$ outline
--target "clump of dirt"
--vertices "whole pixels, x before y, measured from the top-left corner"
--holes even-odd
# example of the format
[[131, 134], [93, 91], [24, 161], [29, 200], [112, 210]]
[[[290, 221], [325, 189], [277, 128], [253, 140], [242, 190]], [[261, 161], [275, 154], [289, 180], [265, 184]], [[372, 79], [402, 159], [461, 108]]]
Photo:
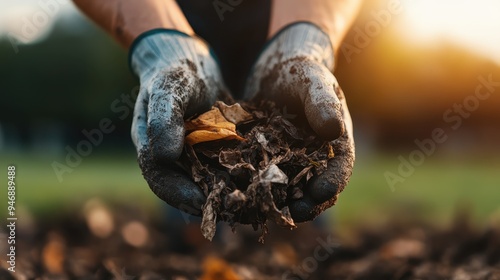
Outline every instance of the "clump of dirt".
[[181, 161], [191, 173], [193, 180], [200, 185], [207, 197], [207, 201], [203, 208], [202, 233], [210, 241], [215, 234], [217, 220], [227, 221], [233, 228], [237, 223], [252, 224], [255, 230], [262, 228], [261, 243], [267, 231], [266, 221], [270, 220], [283, 227], [292, 229], [296, 227], [287, 206], [292, 201], [302, 198], [304, 188], [312, 177], [319, 175], [326, 170], [328, 161], [336, 155], [330, 142], [319, 139], [305, 123], [301, 124], [295, 116], [277, 108], [273, 102], [262, 101], [258, 104], [245, 103], [228, 106], [220, 101], [209, 111], [185, 123], [187, 133], [185, 149]]

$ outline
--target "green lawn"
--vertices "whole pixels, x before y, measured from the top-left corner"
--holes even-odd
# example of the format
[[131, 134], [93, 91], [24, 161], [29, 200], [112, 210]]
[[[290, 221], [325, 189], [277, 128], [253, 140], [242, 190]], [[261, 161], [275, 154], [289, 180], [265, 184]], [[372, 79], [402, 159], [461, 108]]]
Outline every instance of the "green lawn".
[[[478, 160], [460, 163], [430, 158], [421, 166], [416, 168], [415, 173], [400, 184], [392, 192], [384, 177], [384, 171], [395, 172], [399, 163], [396, 156], [385, 155], [358, 159], [351, 182], [341, 195], [333, 214], [334, 218], [341, 224], [350, 224], [362, 221], [373, 222], [383, 221], [392, 217], [406, 215], [423, 217], [438, 223], [450, 220], [456, 212], [457, 206], [465, 207], [471, 211], [472, 218], [478, 223], [485, 223], [491, 215], [500, 211], [500, 160], [489, 162]], [[62, 159], [52, 156], [2, 155], [2, 164], [6, 171], [6, 165], [13, 163], [17, 166], [17, 203], [29, 208], [36, 214], [43, 215], [55, 213], [81, 204], [89, 198], [95, 197], [127, 203], [142, 205], [152, 210], [158, 209], [160, 202], [149, 189], [141, 175], [133, 154], [116, 156], [92, 155], [83, 159], [81, 165], [75, 168], [73, 172], [64, 174], [63, 181], [59, 182], [51, 165], [52, 161]]]
[[392, 191], [383, 175], [387, 171], [396, 173], [399, 162], [396, 156], [389, 156], [385, 155], [358, 161], [349, 186], [342, 194], [337, 205], [337, 218], [344, 223], [351, 221], [370, 220], [376, 221], [383, 220], [393, 217], [403, 217], [410, 216], [423, 218], [435, 223], [442, 224], [454, 218], [459, 210], [469, 211], [471, 218], [478, 224], [484, 223], [491, 217], [493, 213], [500, 214], [500, 160], [491, 161], [477, 160], [463, 162], [451, 160], [428, 158], [424, 164], [416, 168], [414, 173], [403, 182], [395, 186], [396, 190]]
[[17, 168], [17, 202], [31, 209], [38, 214], [50, 214], [58, 211], [62, 208], [80, 205], [89, 198], [101, 197], [107, 200], [146, 205], [148, 207], [154, 206], [157, 197], [151, 193], [146, 183], [143, 179], [136, 161], [134, 155], [130, 155], [110, 156], [92, 155], [82, 161], [80, 165], [74, 168], [72, 172], [63, 174], [60, 182], [51, 164], [55, 160], [63, 164], [65, 159], [55, 156], [39, 155], [25, 156], [13, 155], [7, 156], [6, 164], [15, 164]]

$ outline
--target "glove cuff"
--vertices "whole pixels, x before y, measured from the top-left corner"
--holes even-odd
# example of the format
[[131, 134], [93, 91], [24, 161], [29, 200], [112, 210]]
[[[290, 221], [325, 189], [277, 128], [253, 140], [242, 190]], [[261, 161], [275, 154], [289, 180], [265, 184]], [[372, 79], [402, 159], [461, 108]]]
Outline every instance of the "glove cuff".
[[253, 66], [247, 79], [244, 96], [245, 99], [253, 98], [259, 91], [262, 78], [270, 74], [272, 70], [278, 63], [299, 58], [311, 59], [324, 66], [331, 71], [333, 71], [334, 65], [334, 50], [329, 36], [315, 24], [308, 22], [297, 22], [287, 26], [277, 33], [264, 47], [256, 62]]
[[137, 37], [132, 44], [129, 50], [129, 55], [128, 59], [130, 68], [133, 73], [142, 79], [159, 67], [174, 66], [185, 59], [192, 61], [196, 66], [198, 61], [210, 56], [217, 63], [218, 61], [216, 56], [205, 41], [198, 37], [191, 36], [177, 30], [160, 28], [147, 31]]
[[334, 54], [334, 49], [329, 35], [318, 26], [310, 22], [303, 21], [299, 22], [296, 22], [286, 26], [269, 40], [265, 46], [260, 56], [259, 61], [263, 58], [269, 61], [269, 56], [276, 56], [276, 58], [271, 57], [271, 60], [282, 61], [296, 57], [307, 57], [316, 60], [332, 71], [334, 68], [335, 63]]

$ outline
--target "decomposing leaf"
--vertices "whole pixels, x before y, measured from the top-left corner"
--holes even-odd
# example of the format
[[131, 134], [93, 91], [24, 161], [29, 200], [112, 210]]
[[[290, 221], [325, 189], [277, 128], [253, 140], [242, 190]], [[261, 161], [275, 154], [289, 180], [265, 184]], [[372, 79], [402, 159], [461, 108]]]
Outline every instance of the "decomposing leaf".
[[208, 186], [204, 180], [207, 176], [212, 176], [213, 178], [213, 173], [210, 172], [207, 166], [202, 164], [199, 160], [192, 146], [187, 145], [185, 148], [186, 157], [189, 159], [191, 166], [191, 175], [193, 179], [196, 183], [200, 184], [200, 186], [203, 190], [205, 195], [208, 196], [209, 191], [209, 187]]
[[288, 182], [288, 178], [286, 174], [274, 164], [271, 164], [267, 169], [260, 171], [259, 172], [259, 182], [264, 184], [269, 183], [274, 183], [287, 184]]
[[199, 143], [217, 140], [234, 140], [232, 139], [241, 140], [245, 140], [236, 133], [236, 125], [226, 119], [219, 109], [214, 106], [211, 110], [203, 114], [192, 120], [185, 122], [186, 131], [191, 131], [185, 138], [186, 143], [191, 146]]
[[215, 128], [224, 128], [230, 130], [235, 130], [235, 125], [227, 120], [222, 114], [218, 108], [212, 106], [211, 110], [210, 110], [200, 115], [194, 119], [186, 121], [185, 126], [186, 131], [190, 131], [201, 130], [205, 129], [208, 130]]
[[230, 207], [237, 203], [245, 202], [247, 199], [246, 195], [242, 192], [239, 190], [237, 189], [227, 195], [226, 198], [226, 206], [229, 207]]
[[[291, 186], [293, 186], [297, 184], [313, 167], [311, 164], [303, 169], [295, 176], [290, 183]], [[308, 179], [307, 180], [308, 182]]]
[[203, 214], [201, 226], [203, 236], [211, 241], [215, 235], [216, 229], [216, 225], [218, 209], [221, 202], [220, 194], [225, 187], [225, 183], [221, 180], [216, 184], [208, 196], [205, 204], [203, 207]]
[[241, 152], [238, 150], [233, 150], [229, 151], [221, 151], [219, 155], [219, 163], [223, 166], [227, 168], [230, 174], [236, 173], [233, 171], [239, 171], [242, 169], [247, 169], [255, 172], [255, 168], [249, 163], [243, 161], [241, 157], [242, 157]]
[[274, 154], [278, 154], [280, 149], [279, 147], [276, 147], [270, 143], [264, 134], [265, 133], [257, 132], [256, 131], [255, 135], [257, 142], [268, 152]]
[[291, 122], [284, 118], [280, 116], [276, 116], [273, 120], [274, 121], [276, 126], [278, 127], [282, 127], [288, 135], [295, 139], [300, 140], [304, 139], [303, 138], [300, 134], [298, 130]]
[[[261, 197], [260, 205], [259, 206], [261, 211], [266, 214], [269, 219], [273, 221], [277, 224], [285, 228], [294, 229], [296, 226], [290, 214], [288, 207], [284, 207], [281, 211], [277, 208], [274, 202], [273, 196], [271, 192], [271, 182], [266, 182], [263, 180], [257, 185], [255, 194]], [[271, 172], [268, 174], [277, 174], [282, 171], [273, 167]], [[264, 236], [266, 232], [264, 232], [259, 241], [262, 243], [264, 242]], [[279, 175], [275, 178], [278, 179], [280, 177]], [[285, 180], [282, 177], [281, 180]], [[288, 179], [286, 177], [286, 182]], [[261, 174], [258, 175], [261, 177]]]
[[243, 122], [253, 119], [253, 116], [242, 108], [240, 104], [238, 103], [232, 105], [228, 105], [220, 101], [216, 102], [215, 106], [220, 109], [221, 112], [227, 120], [237, 125]]

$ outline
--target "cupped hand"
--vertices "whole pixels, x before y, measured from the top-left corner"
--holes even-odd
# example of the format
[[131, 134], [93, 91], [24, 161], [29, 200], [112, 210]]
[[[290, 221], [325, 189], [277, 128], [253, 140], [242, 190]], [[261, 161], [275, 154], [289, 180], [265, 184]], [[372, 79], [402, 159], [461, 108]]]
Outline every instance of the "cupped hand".
[[314, 24], [300, 22], [286, 27], [271, 39], [254, 66], [247, 82], [245, 95], [246, 99], [269, 99], [304, 118], [315, 133], [324, 140], [331, 141], [335, 155], [328, 163], [327, 170], [320, 175], [313, 177], [303, 189], [304, 195], [300, 200], [293, 201], [289, 206], [292, 217], [297, 222], [309, 221], [313, 219], [336, 202], [338, 194], [342, 191], [347, 184], [352, 173], [355, 154], [351, 119], [344, 95], [336, 79], [332, 73], [334, 62], [332, 46], [328, 36]]

